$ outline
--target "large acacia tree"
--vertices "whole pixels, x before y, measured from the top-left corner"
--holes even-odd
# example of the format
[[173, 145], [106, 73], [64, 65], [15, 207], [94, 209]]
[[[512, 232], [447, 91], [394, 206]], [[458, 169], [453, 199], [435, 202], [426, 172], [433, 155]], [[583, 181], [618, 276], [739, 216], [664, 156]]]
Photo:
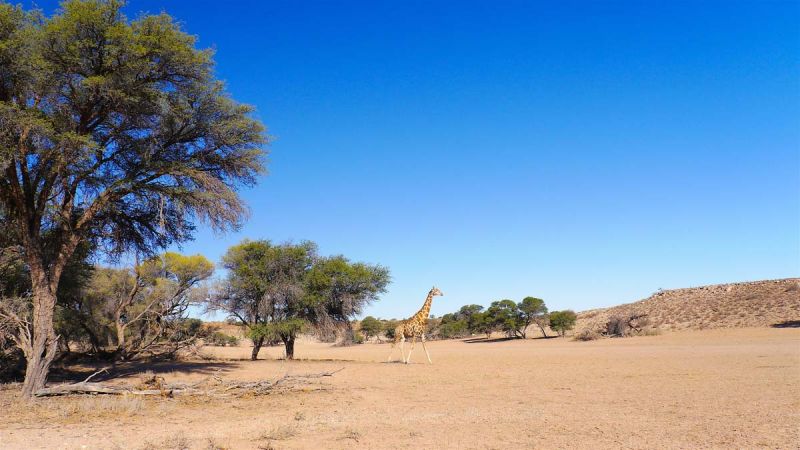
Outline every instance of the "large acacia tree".
[[213, 75], [212, 52], [195, 48], [195, 38], [185, 33], [167, 14], [143, 16], [130, 22], [121, 12], [121, 1], [75, 0], [63, 2], [58, 13], [50, 17], [0, 2], [0, 172], [0, 219], [10, 222], [14, 238], [23, 249], [31, 280], [31, 324], [21, 334], [27, 365], [23, 394], [29, 397], [44, 385], [49, 366], [55, 355], [58, 340], [53, 327], [53, 313], [61, 274], [76, 248], [85, 240], [113, 254], [131, 249], [145, 254], [191, 237], [196, 220], [203, 220], [219, 231], [238, 226], [246, 210], [236, 192], [237, 186], [253, 184], [262, 169], [264, 127], [250, 116], [251, 108], [234, 102]]

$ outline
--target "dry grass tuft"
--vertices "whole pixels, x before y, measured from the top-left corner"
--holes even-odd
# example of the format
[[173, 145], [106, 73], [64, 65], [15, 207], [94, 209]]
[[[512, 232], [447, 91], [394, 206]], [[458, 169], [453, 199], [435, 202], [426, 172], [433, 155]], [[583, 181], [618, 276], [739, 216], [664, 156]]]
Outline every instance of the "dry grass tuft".
[[131, 417], [141, 414], [145, 408], [145, 400], [140, 397], [126, 397], [95, 396], [73, 399], [59, 399], [40, 404], [42, 408], [49, 411], [53, 415], [61, 419], [76, 418], [112, 416], [117, 417]]
[[593, 330], [589, 329], [584, 329], [574, 334], [573, 339], [579, 341], [588, 341], [595, 340], [601, 338], [601, 335], [597, 332]]
[[208, 439], [207, 437], [206, 443], [205, 450], [227, 450], [231, 447], [219, 444], [214, 438], [209, 437]]
[[361, 433], [351, 428], [349, 428], [345, 430], [341, 439], [349, 439], [358, 442], [361, 437]]
[[292, 425], [277, 425], [268, 430], [266, 430], [259, 435], [258, 440], [265, 440], [269, 441], [276, 440], [284, 440], [289, 439], [293, 437], [297, 434], [297, 427]]
[[146, 442], [142, 450], [191, 450], [191, 441], [179, 431], [178, 433], [164, 440], [157, 444], [154, 444], [150, 442]]

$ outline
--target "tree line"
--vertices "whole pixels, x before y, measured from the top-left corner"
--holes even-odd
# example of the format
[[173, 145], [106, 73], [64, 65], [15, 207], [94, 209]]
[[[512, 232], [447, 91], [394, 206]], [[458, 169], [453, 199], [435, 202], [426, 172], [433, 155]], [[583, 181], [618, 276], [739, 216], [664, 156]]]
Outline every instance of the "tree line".
[[[195, 343], [200, 337], [210, 341], [221, 338], [199, 320], [189, 318], [190, 306], [197, 306], [208, 312], [222, 312], [231, 321], [245, 327], [247, 336], [253, 340], [252, 359], [256, 359], [262, 345], [281, 342], [285, 347], [286, 359], [294, 358], [294, 342], [300, 332], [313, 332], [324, 339], [351, 338], [350, 322], [385, 290], [390, 278], [388, 270], [382, 266], [353, 262], [343, 256], [320, 256], [313, 242], [275, 244], [266, 240], [246, 241], [230, 248], [221, 261], [228, 275], [212, 283], [214, 265], [202, 255], [184, 255], [169, 251], [126, 267], [93, 266], [87, 260], [72, 265], [62, 279], [55, 310], [54, 329], [59, 338], [59, 350], [63, 354], [76, 350], [98, 357], [124, 360], [144, 356], [168, 356]], [[8, 343], [13, 342], [20, 351], [25, 351], [25, 337], [18, 328], [30, 320], [27, 315], [31, 289], [30, 272], [13, 246], [0, 249], [0, 287], [3, 293], [3, 302], [0, 306], [0, 333]]]
[[[464, 305], [456, 312], [445, 314], [438, 319], [432, 318], [428, 323], [427, 336], [433, 339], [439, 338], [444, 339], [461, 338], [477, 335], [486, 335], [487, 339], [495, 332], [503, 333], [506, 337], [526, 339], [531, 328], [537, 329], [543, 337], [548, 337], [547, 330], [551, 330], [562, 336], [574, 327], [577, 317], [574, 311], [568, 310], [549, 312], [544, 300], [534, 297], [526, 297], [517, 303], [508, 299], [492, 302], [488, 308], [476, 304]], [[376, 319], [370, 315], [360, 321], [359, 330], [365, 338], [382, 337], [393, 339], [393, 333], [398, 321]]]

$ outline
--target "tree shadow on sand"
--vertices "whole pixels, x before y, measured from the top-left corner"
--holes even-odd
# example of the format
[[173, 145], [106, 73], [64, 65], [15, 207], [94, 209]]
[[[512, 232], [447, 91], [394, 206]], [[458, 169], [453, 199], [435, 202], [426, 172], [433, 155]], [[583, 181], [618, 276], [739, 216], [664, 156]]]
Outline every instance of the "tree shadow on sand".
[[786, 321], [780, 322], [772, 324], [771, 327], [776, 328], [800, 328], [800, 320], [788, 320]]
[[211, 362], [201, 361], [197, 362], [187, 361], [161, 361], [157, 362], [141, 361], [124, 361], [122, 362], [104, 364], [100, 363], [82, 364], [78, 366], [69, 366], [54, 369], [48, 378], [48, 382], [77, 382], [85, 380], [88, 376], [104, 368], [108, 369], [94, 376], [91, 381], [100, 382], [111, 379], [129, 376], [147, 372], [155, 374], [161, 374], [175, 372], [190, 374], [210, 375], [215, 374], [224, 374], [236, 368], [237, 362], [217, 361]]
[[523, 339], [519, 337], [508, 337], [494, 338], [488, 339], [483, 337], [463, 339], [462, 342], [471, 344], [478, 343], [495, 343], [508, 341], [515, 340], [532, 340], [555, 339], [561, 336], [537, 336]]
[[499, 338], [492, 338], [488, 339], [484, 338], [475, 338], [465, 339], [461, 341], [469, 344], [480, 343], [493, 343], [502, 342], [522, 339], [517, 337], [503, 337]]

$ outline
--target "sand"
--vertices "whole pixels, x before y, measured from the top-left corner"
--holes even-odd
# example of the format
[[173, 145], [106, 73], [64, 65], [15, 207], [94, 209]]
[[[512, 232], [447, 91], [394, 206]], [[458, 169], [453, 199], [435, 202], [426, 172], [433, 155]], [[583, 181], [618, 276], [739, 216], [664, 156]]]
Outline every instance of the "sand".
[[[798, 448], [800, 433], [800, 329], [754, 328], [684, 331], [654, 336], [579, 342], [559, 338], [482, 342], [446, 341], [430, 342], [428, 347], [435, 364], [429, 365], [419, 344], [409, 365], [385, 363], [389, 345], [367, 344], [345, 348], [304, 341], [295, 349], [300, 361], [288, 362], [270, 359], [282, 354], [278, 347], [261, 352], [264, 360], [154, 365], [148, 368], [162, 373], [168, 381], [196, 380], [218, 371], [223, 378], [247, 380], [278, 377], [286, 373], [309, 373], [345, 368], [305, 391], [241, 399], [195, 399], [55, 398], [42, 400], [32, 407], [19, 403], [17, 386], [0, 390], [0, 448], [407, 448]], [[246, 358], [249, 348], [207, 348], [219, 358]]]

